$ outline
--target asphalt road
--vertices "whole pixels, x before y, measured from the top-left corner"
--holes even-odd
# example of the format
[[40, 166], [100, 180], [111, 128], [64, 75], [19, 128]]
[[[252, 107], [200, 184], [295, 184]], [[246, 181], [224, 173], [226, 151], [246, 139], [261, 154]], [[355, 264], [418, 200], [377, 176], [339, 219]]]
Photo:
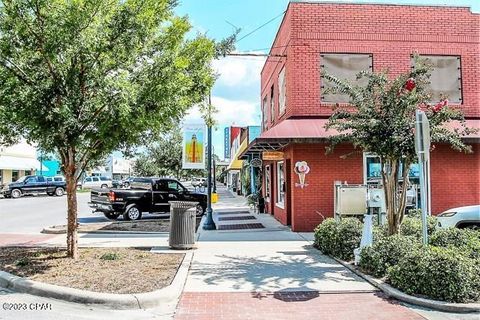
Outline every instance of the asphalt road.
[[[17, 199], [8, 199], [0, 198], [0, 233], [11, 233], [22, 234], [39, 233], [44, 227], [56, 225], [63, 225], [67, 223], [67, 196], [57, 197], [52, 197], [44, 195], [27, 196]], [[78, 219], [79, 223], [88, 223], [103, 222], [110, 221], [101, 213], [93, 213], [88, 204], [90, 197], [90, 192], [84, 193], [77, 193], [78, 209]], [[152, 215], [144, 213], [141, 219], [149, 219], [161, 217], [168, 217], [168, 214], [160, 215]], [[123, 219], [120, 216], [119, 220]]]

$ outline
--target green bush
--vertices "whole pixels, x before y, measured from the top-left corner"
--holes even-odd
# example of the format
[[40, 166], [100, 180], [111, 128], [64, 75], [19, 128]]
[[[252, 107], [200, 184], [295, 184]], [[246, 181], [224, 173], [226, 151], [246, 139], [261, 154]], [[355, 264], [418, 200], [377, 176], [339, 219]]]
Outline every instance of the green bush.
[[331, 255], [337, 258], [348, 261], [354, 259], [353, 250], [359, 246], [362, 233], [362, 224], [357, 218], [344, 218], [337, 222], [332, 218], [328, 218], [315, 229], [315, 240], [314, 245], [325, 254]]
[[430, 238], [430, 244], [434, 246], [441, 247], [450, 247], [457, 248], [461, 252], [473, 259], [480, 259], [480, 231], [467, 229], [449, 228], [445, 229], [439, 229], [434, 232]]
[[[411, 215], [407, 215], [403, 220], [402, 224], [400, 226], [400, 234], [406, 236], [413, 236], [419, 239], [423, 238], [422, 237], [422, 225], [421, 218], [416, 216]], [[427, 219], [427, 231], [429, 235], [433, 234], [437, 227], [437, 218], [430, 215]]]
[[465, 302], [476, 301], [480, 296], [480, 277], [478, 273], [479, 261], [467, 257], [458, 250], [448, 248], [428, 246], [423, 248], [411, 250], [395, 265], [389, 268], [387, 273], [389, 282], [395, 287], [403, 291], [408, 294], [414, 294], [426, 296], [439, 300], [453, 302]]
[[388, 268], [395, 265], [411, 250], [421, 245], [421, 242], [416, 237], [410, 236], [403, 236], [396, 234], [398, 235], [387, 236], [381, 236], [374, 239], [372, 246], [366, 247], [362, 249], [361, 253], [360, 266], [362, 270], [376, 277], [385, 277]]

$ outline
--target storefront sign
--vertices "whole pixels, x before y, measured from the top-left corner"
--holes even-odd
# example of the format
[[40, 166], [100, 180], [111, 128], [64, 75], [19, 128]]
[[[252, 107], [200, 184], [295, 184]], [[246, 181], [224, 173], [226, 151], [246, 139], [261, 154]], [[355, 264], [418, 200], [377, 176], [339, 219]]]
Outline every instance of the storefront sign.
[[204, 124], [185, 124], [183, 128], [182, 160], [182, 169], [205, 169], [205, 126]]
[[305, 183], [305, 178], [308, 173], [309, 173], [310, 169], [306, 161], [299, 161], [297, 162], [296, 162], [294, 170], [295, 172], [299, 177], [299, 183], [295, 183], [296, 188], [297, 187], [301, 187], [302, 189], [307, 186], [309, 185]]
[[265, 161], [276, 161], [283, 160], [284, 158], [284, 154], [283, 152], [273, 151], [264, 151], [262, 154], [262, 159]]

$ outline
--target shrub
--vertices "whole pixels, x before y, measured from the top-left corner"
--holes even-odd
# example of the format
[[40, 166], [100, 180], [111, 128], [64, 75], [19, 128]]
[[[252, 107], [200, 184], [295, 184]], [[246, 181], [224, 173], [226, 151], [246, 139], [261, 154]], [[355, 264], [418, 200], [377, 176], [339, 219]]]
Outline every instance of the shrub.
[[[416, 216], [406, 215], [400, 227], [400, 234], [406, 236], [413, 236], [419, 239], [423, 238], [422, 237], [422, 225], [421, 218]], [[428, 216], [427, 219], [427, 232], [430, 236], [436, 230], [437, 226], [437, 221], [436, 217]]]
[[408, 294], [415, 294], [427, 296], [434, 299], [452, 302], [463, 302], [476, 301], [480, 296], [480, 278], [478, 274], [478, 261], [467, 257], [457, 250], [450, 248], [446, 248], [431, 246], [412, 250], [408, 253], [395, 265], [388, 269], [388, 279], [392, 285]]
[[343, 260], [350, 260], [354, 259], [353, 250], [359, 246], [362, 233], [362, 224], [357, 218], [344, 218], [339, 221], [337, 221], [332, 218], [328, 218], [315, 229], [315, 246], [325, 254], [328, 254]]
[[99, 258], [102, 260], [108, 260], [112, 261], [115, 260], [119, 260], [121, 258], [119, 253], [111, 252], [107, 253], [105, 253]]
[[473, 259], [480, 259], [480, 231], [466, 229], [450, 228], [445, 229], [440, 229], [435, 231], [430, 238], [430, 244], [434, 246], [441, 247], [452, 247], [456, 248], [461, 252]]
[[421, 245], [420, 241], [416, 237], [410, 236], [402, 236], [397, 234], [391, 236], [374, 238], [373, 244], [372, 246], [363, 248], [361, 252], [360, 267], [367, 273], [371, 274], [376, 277], [385, 277], [388, 268], [395, 265], [412, 249]]

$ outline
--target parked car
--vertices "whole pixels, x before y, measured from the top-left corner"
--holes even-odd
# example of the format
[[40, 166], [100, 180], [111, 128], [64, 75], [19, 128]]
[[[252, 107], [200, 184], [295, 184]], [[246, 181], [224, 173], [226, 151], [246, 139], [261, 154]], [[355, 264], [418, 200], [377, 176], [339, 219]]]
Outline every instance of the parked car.
[[143, 212], [154, 213], [165, 213], [170, 211], [169, 201], [189, 201], [198, 202], [196, 209], [197, 216], [201, 216], [205, 212], [207, 204], [207, 198], [205, 194], [199, 194], [188, 190], [178, 181], [174, 179], [162, 178], [134, 178], [129, 189], [95, 189], [91, 191], [91, 200], [88, 205], [95, 211], [102, 212], [108, 219], [117, 219], [121, 214], [127, 220], [140, 220]]
[[79, 186], [83, 189], [104, 188], [111, 188], [112, 186], [112, 181], [110, 178], [101, 176], [93, 176], [89, 177], [86, 177]]
[[480, 205], [473, 205], [471, 206], [467, 206], [455, 208], [450, 209], [443, 212], [437, 216], [438, 222], [438, 226], [442, 228], [454, 227], [461, 228], [469, 228], [480, 229]]
[[16, 181], [9, 184], [3, 188], [2, 193], [5, 198], [18, 198], [24, 195], [31, 194], [36, 194], [45, 193], [51, 196], [61, 196], [65, 194], [66, 185], [65, 181], [47, 181], [46, 177], [42, 176], [29, 175], [21, 178]]
[[56, 176], [52, 177], [46, 177], [47, 182], [54, 182], [52, 181], [60, 182], [64, 182], [66, 181], [65, 177], [61, 176]]
[[206, 178], [202, 178], [195, 177], [191, 179], [191, 184], [193, 187], [206, 186], [207, 184], [207, 180]]

